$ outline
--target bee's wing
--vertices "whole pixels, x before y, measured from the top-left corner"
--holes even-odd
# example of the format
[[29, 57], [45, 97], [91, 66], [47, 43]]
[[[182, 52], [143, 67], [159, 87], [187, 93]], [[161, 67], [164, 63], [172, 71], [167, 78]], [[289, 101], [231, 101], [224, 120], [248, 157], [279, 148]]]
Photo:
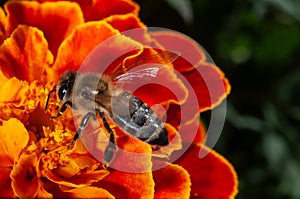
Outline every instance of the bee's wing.
[[[125, 66], [122, 67], [121, 64], [116, 68], [120, 68], [119, 69], [111, 74], [112, 80], [115, 81], [133, 81], [136, 79], [141, 79], [148, 80], [152, 78], [156, 77], [157, 74], [161, 66], [164, 65], [168, 64], [172, 62], [179, 57], [179, 53], [167, 51], [164, 51], [157, 54], [152, 55], [148, 57], [143, 58], [129, 65]], [[142, 69], [139, 69], [135, 70], [133, 69], [137, 67], [143, 65], [144, 65]]]
[[139, 79], [148, 80], [152, 78], [156, 77], [157, 74], [159, 70], [159, 67], [148, 67], [150, 68], [145, 68], [131, 72], [128, 72], [118, 76], [114, 78], [114, 81], [123, 82], [132, 82], [136, 79]]

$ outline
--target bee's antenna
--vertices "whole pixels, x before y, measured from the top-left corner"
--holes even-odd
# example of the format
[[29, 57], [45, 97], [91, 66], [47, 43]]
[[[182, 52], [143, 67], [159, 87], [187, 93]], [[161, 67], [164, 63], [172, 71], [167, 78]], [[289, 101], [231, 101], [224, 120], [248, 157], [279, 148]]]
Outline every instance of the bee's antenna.
[[45, 104], [44, 111], [45, 113], [47, 110], [50, 97], [51, 94], [56, 91], [56, 86], [55, 88], [51, 90], [48, 94], [48, 96]]

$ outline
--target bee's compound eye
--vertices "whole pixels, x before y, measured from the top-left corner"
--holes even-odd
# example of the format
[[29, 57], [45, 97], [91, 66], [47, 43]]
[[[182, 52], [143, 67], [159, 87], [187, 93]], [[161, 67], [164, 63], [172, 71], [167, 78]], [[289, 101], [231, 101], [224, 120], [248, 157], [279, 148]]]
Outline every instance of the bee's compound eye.
[[69, 87], [65, 84], [64, 84], [59, 88], [58, 95], [59, 99], [63, 100], [64, 96], [65, 97], [69, 90]]

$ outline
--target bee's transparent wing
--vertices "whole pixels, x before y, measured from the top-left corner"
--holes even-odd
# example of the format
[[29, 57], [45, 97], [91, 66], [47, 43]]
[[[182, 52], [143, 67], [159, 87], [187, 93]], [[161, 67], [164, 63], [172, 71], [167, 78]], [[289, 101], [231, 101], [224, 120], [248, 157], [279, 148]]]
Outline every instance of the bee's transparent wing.
[[131, 72], [128, 72], [120, 75], [114, 78], [114, 81], [128, 82], [133, 81], [136, 79], [139, 79], [148, 80], [152, 78], [156, 77], [157, 74], [159, 70], [159, 67], [151, 67], [149, 68], [145, 68]]
[[[135, 79], [139, 79], [148, 80], [154, 78], [157, 74], [160, 68], [164, 65], [171, 63], [176, 59], [179, 57], [179, 53], [172, 52], [168, 51], [164, 51], [157, 54], [152, 55], [148, 57], [143, 58], [129, 65], [125, 66], [122, 67], [121, 64], [116, 68], [120, 68], [112, 74], [111, 73], [112, 79], [113, 81], [124, 82], [134, 81]], [[141, 66], [144, 68], [140, 69], [134, 69], [139, 66]]]

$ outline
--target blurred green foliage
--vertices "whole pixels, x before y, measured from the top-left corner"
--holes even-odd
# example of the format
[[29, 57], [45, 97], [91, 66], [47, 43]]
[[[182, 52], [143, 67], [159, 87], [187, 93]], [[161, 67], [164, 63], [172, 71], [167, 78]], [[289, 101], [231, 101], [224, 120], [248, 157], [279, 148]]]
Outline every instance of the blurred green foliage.
[[[268, 198], [277, 199], [295, 199], [300, 198], [300, 66], [299, 58], [300, 50], [300, 0], [227, 0], [223, 1], [195, 0], [169, 0], [163, 1], [139, 0], [141, 7], [141, 17], [143, 22], [150, 26], [157, 26], [177, 30], [188, 35], [200, 43], [209, 53], [216, 63], [225, 73], [232, 85], [232, 92], [228, 99], [227, 119], [221, 136], [215, 148], [233, 163], [238, 173], [240, 182], [238, 199], [264, 199]], [[190, 18], [185, 12], [189, 8]], [[202, 115], [209, 116], [209, 112]]]
[[[230, 0], [220, 1], [198, 0], [136, 0], [141, 6], [140, 17], [146, 25], [173, 29], [188, 35], [200, 43], [207, 50], [218, 66], [223, 70], [230, 81], [233, 89], [231, 94], [228, 98], [227, 118], [223, 132], [215, 148], [219, 152], [232, 162], [238, 172], [240, 184], [238, 199], [264, 199], [268, 198], [277, 199], [300, 199], [300, 64], [299, 60], [300, 48], [300, 0]], [[210, 115], [207, 111], [203, 116]], [[4, 1], [0, 1], [2, 6]]]

